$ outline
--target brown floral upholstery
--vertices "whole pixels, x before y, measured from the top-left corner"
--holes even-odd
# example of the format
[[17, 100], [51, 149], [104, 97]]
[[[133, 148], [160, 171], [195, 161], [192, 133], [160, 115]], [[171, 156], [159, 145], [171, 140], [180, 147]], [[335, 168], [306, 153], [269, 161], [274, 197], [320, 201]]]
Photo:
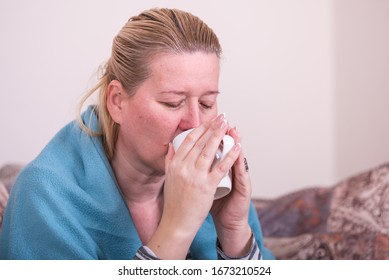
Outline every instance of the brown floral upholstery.
[[11, 189], [15, 179], [22, 167], [22, 165], [14, 164], [7, 164], [0, 168], [0, 231], [1, 233], [2, 219], [5, 207], [6, 206], [9, 195]]
[[254, 203], [261, 221], [266, 244], [272, 251], [278, 259], [389, 259], [389, 163], [388, 163], [349, 178], [332, 187], [317, 187], [307, 188], [272, 200], [255, 199]]

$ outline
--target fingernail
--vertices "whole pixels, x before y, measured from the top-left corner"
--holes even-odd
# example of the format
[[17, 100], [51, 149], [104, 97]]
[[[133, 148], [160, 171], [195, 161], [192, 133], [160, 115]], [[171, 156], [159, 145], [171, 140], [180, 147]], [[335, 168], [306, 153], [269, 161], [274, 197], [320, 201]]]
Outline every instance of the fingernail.
[[220, 128], [225, 128], [227, 125], [227, 120], [225, 119], [223, 119], [222, 124], [221, 122]]
[[240, 143], [236, 143], [235, 147], [234, 145], [234, 150], [237, 151], [241, 149], [241, 144]]
[[226, 115], [227, 114], [224, 113], [220, 114], [217, 118], [217, 120], [221, 120], [225, 119]]
[[236, 126], [234, 127], [235, 129], [236, 136], [240, 137], [240, 132]]

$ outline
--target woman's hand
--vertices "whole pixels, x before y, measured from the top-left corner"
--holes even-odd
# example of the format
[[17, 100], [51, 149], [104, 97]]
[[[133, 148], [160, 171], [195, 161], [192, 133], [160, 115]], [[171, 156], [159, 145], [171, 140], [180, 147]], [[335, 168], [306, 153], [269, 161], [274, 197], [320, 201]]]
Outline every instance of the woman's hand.
[[219, 115], [218, 117], [209, 123], [203, 124], [189, 133], [175, 153], [171, 144], [165, 162], [165, 166], [166, 170], [164, 192], [164, 207], [162, 217], [159, 225], [155, 233], [147, 245], [159, 258], [166, 259], [184, 259], [197, 232], [206, 218], [212, 206], [216, 189], [223, 176], [230, 170], [240, 153], [240, 144], [235, 145], [225, 158], [213, 168], [211, 168], [217, 150], [223, 137], [227, 133], [228, 125], [223, 115]]
[[[240, 151], [239, 156], [232, 168], [232, 190], [230, 194], [222, 198], [215, 201], [211, 210], [211, 213], [214, 219], [220, 244], [224, 253], [231, 257], [240, 257], [246, 255], [250, 249], [252, 234], [251, 229], [248, 223], [248, 216], [251, 198], [252, 188], [248, 170], [246, 170], [246, 165], [243, 151]], [[241, 143], [241, 139], [236, 128], [234, 128], [229, 131], [230, 136], [234, 137], [235, 143]]]

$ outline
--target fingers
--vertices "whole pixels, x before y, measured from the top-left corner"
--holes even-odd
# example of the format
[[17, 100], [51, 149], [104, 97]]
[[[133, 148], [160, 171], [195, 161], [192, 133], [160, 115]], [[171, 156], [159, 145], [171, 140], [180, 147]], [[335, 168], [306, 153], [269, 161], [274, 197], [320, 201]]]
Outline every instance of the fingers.
[[235, 143], [242, 143], [242, 140], [237, 128], [235, 126], [233, 129], [232, 127], [229, 131], [229, 135], [234, 138]]
[[[246, 158], [245, 157], [243, 149], [242, 149], [239, 156], [234, 164], [233, 169], [233, 180], [235, 188], [232, 189], [236, 190], [234, 191], [239, 190], [239, 192], [249, 194], [251, 195], [251, 182], [249, 172], [248, 162]], [[231, 129], [230, 129], [229, 133], [231, 137], [232, 137], [237, 141], [241, 143], [242, 139], [239, 132], [236, 127]]]
[[186, 166], [190, 173], [199, 175], [207, 173], [206, 177], [210, 176], [210, 181], [211, 185], [217, 186], [222, 178], [233, 166], [236, 161], [240, 158], [241, 152], [240, 138], [236, 128], [230, 129], [229, 134], [233, 138], [235, 143], [230, 152], [220, 160], [215, 162], [215, 156], [224, 136], [226, 135], [228, 128], [228, 123], [223, 113], [210, 122], [205, 123], [194, 129], [189, 133], [176, 151], [172, 153], [169, 151], [166, 157], [166, 168], [170, 163], [172, 159], [177, 166]]
[[236, 143], [224, 159], [217, 163], [213, 169], [211, 173], [213, 173], [218, 174], [214, 177], [218, 180], [216, 183], [219, 183], [220, 179], [228, 172], [240, 156], [241, 152], [241, 145], [240, 143]]
[[179, 161], [183, 161], [191, 150], [200, 137], [201, 137], [208, 128], [209, 127], [209, 123], [205, 123], [194, 129], [189, 133], [176, 151], [175, 154], [175, 158]]
[[[245, 159], [244, 154], [245, 153], [241, 152], [236, 162], [235, 163], [235, 170], [233, 170], [239, 174], [243, 174], [248, 172], [248, 167], [246, 157]], [[241, 137], [236, 127], [233, 128], [229, 130], [229, 135], [234, 138], [236, 144], [237, 143], [241, 143]], [[246, 167], [247, 165], [247, 169]]]
[[196, 163], [196, 167], [201, 170], [205, 170], [210, 171], [214, 161], [216, 153], [227, 130], [228, 126], [227, 120], [225, 120], [223, 115], [221, 115], [220, 119], [211, 125], [212, 126], [208, 129], [194, 146], [192, 152], [187, 156], [193, 159]]
[[175, 158], [180, 161], [186, 160], [194, 163], [197, 169], [202, 169], [209, 170], [214, 160], [216, 152], [224, 135], [227, 133], [228, 124], [224, 114], [220, 114], [217, 118], [208, 123], [203, 124], [189, 133], [179, 148], [176, 152]]

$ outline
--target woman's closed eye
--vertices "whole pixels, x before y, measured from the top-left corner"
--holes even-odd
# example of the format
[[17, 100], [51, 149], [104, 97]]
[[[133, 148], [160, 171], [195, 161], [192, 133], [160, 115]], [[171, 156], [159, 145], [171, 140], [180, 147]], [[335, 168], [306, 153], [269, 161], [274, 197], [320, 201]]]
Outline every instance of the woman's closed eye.
[[[182, 99], [184, 100], [174, 101], [160, 101], [161, 104], [166, 107], [173, 109], [178, 109], [184, 106], [186, 102], [186, 99]], [[215, 104], [215, 102], [213, 101], [208, 101], [198, 100], [198, 103], [201, 108], [205, 110], [209, 110], [214, 108]]]
[[201, 102], [199, 103], [202, 108], [208, 110], [208, 109], [212, 109], [214, 107], [214, 103]]
[[184, 103], [184, 100], [176, 102], [161, 102], [163, 105], [169, 108], [177, 108], [181, 107]]

